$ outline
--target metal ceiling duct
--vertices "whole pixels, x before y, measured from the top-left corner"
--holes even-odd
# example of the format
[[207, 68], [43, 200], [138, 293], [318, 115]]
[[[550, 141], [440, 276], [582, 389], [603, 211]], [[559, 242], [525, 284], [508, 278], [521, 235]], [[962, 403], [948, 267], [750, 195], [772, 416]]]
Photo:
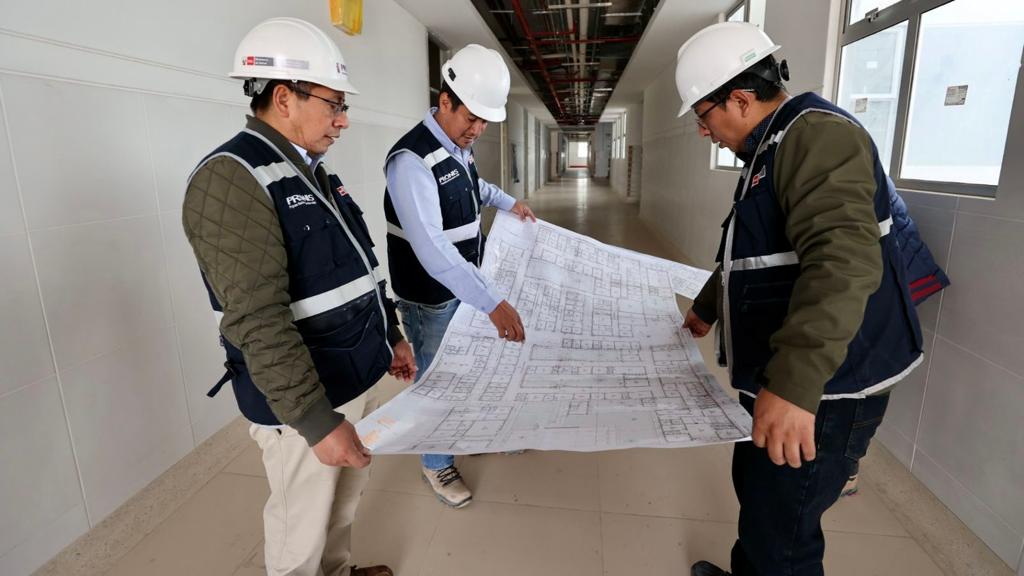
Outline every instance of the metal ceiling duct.
[[618, 0], [606, 1], [584, 0], [472, 0], [473, 4], [557, 122], [565, 128], [589, 130], [595, 126], [603, 111], [608, 94], [614, 89], [660, 0]]

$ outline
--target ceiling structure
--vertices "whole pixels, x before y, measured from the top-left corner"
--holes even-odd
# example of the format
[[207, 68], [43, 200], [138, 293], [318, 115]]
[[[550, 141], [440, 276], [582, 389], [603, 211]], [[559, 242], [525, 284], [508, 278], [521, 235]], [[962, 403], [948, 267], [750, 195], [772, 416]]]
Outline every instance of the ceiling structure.
[[643, 90], [674, 65], [678, 49], [688, 38], [701, 29], [722, 19], [728, 11], [737, 4], [737, 0], [705, 0], [695, 1], [665, 0], [660, 2], [652, 20], [645, 30], [642, 41], [636, 50], [605, 110], [606, 120], [625, 110], [627, 105], [641, 98]]
[[[733, 0], [662, 0], [654, 7], [654, 13], [642, 33], [642, 39], [638, 44], [614, 88], [610, 96], [603, 110], [605, 121], [609, 121], [643, 98], [643, 90], [674, 64], [677, 49], [688, 37], [703, 27], [715, 22], [737, 2]], [[540, 86], [522, 70], [513, 55], [523, 58], [522, 49], [511, 49], [507, 45], [528, 44], [523, 38], [514, 44], [499, 41], [495, 32], [479, 11], [475, 0], [394, 0], [427, 27], [431, 35], [449, 48], [456, 50], [469, 43], [477, 43], [499, 51], [510, 64], [511, 80], [510, 100], [522, 105], [545, 125], [555, 125], [555, 117], [538, 96], [548, 91], [546, 83]], [[535, 10], [534, 3], [540, 4], [542, 0], [520, 0], [523, 10]], [[619, 1], [614, 1], [613, 7], [601, 9], [603, 13], [618, 9]], [[504, 0], [508, 7], [494, 10], [513, 10], [510, 0]], [[578, 21], [579, 10], [572, 10], [574, 21]], [[564, 90], [572, 85], [566, 84], [555, 87]], [[592, 17], [595, 9], [589, 9], [588, 18]], [[548, 0], [546, 4], [557, 4], [556, 0]], [[610, 87], [607, 82], [598, 87]], [[539, 18], [545, 15], [530, 15]], [[538, 21], [538, 26], [547, 23]], [[573, 0], [564, 3], [578, 3]]]
[[608, 100], [615, 89], [658, 5], [660, 0], [470, 0], [531, 88], [561, 128], [574, 131], [592, 130], [599, 120]]

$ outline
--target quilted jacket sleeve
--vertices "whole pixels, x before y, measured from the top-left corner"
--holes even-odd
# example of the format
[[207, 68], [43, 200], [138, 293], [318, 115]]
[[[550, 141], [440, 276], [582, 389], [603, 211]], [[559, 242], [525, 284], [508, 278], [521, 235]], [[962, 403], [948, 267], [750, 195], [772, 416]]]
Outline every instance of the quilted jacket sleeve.
[[288, 291], [287, 257], [281, 229], [273, 205], [264, 190], [246, 168], [232, 158], [220, 157], [209, 161], [194, 175], [186, 192], [182, 215], [185, 232], [202, 270], [224, 310], [221, 331], [224, 337], [242, 351], [254, 384], [266, 396], [270, 408], [280, 421], [295, 428], [312, 447], [344, 420], [344, 416], [333, 411], [306, 347], [294, 326]]

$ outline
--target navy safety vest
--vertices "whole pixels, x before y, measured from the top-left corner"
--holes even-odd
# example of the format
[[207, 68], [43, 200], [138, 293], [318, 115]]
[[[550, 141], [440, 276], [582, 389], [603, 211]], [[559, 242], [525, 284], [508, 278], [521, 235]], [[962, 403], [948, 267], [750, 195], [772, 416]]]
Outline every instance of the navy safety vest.
[[[384, 305], [384, 282], [377, 277], [378, 262], [372, 251], [372, 243], [360, 209], [344, 189], [337, 175], [327, 172], [320, 163], [316, 173], [327, 180], [332, 204], [321, 189], [294, 166], [276, 146], [257, 132], [246, 129], [221, 146], [200, 162], [197, 171], [214, 158], [228, 155], [252, 174], [272, 201], [280, 223], [286, 249], [291, 305], [295, 325], [310, 353], [320, 380], [333, 407], [337, 407], [359, 396], [383, 376], [392, 362], [393, 353], [387, 341], [387, 316]], [[268, 425], [281, 424], [268, 407], [266, 397], [253, 384], [241, 350], [222, 336], [220, 341], [226, 350], [228, 374], [207, 394], [213, 396], [230, 377], [241, 414], [254, 423]], [[222, 307], [203, 275], [211, 303], [220, 323]]]
[[[390, 150], [385, 161], [385, 173], [390, 160], [399, 153], [409, 151], [419, 157], [434, 176], [441, 213], [444, 233], [465, 259], [479, 267], [486, 239], [480, 228], [480, 210], [481, 200], [478, 174], [471, 155], [467, 167], [449, 154], [425, 124], [420, 123], [403, 136]], [[384, 201], [385, 215], [388, 225], [387, 237], [389, 268], [394, 293], [401, 299], [420, 304], [436, 305], [452, 300], [455, 296], [444, 286], [429, 275], [417, 258], [410, 243], [406, 240], [389, 192], [385, 189]]]
[[[720, 338], [724, 348], [724, 363], [729, 366], [733, 387], [755, 395], [764, 381], [763, 370], [773, 355], [768, 339], [781, 327], [787, 314], [794, 284], [801, 272], [798, 257], [785, 234], [785, 215], [775, 193], [773, 171], [776, 152], [788, 129], [799, 117], [808, 112], [833, 114], [861, 126], [850, 114], [812, 93], [791, 98], [777, 110], [750, 163], [743, 171], [737, 187], [733, 209], [724, 225], [723, 236], [717, 259], [722, 264], [724, 296]], [[879, 228], [879, 243], [882, 255], [883, 273], [880, 287], [869, 297], [861, 326], [849, 345], [846, 358], [825, 386], [823, 399], [855, 398], [881, 392], [907, 375], [923, 358], [922, 335], [905, 277], [906, 273], [895, 235], [889, 233], [892, 223], [887, 177], [873, 145], [875, 186], [874, 206]]]

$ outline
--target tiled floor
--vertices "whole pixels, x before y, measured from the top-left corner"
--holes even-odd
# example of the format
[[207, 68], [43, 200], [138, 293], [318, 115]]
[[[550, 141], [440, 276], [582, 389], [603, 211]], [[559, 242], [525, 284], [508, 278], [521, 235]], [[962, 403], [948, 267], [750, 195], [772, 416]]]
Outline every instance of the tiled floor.
[[[493, 455], [460, 458], [459, 466], [474, 492], [474, 504], [462, 510], [448, 510], [435, 500], [419, 477], [417, 456], [376, 456], [370, 482], [361, 504], [354, 539], [354, 553], [357, 563], [388, 563], [402, 576], [517, 575], [687, 575], [690, 563], [705, 558], [725, 566], [736, 531], [737, 506], [730, 482], [728, 445], [697, 449], [620, 451], [600, 453], [528, 452], [517, 456]], [[253, 444], [117, 563], [111, 575], [165, 575], [254, 576], [262, 574], [261, 509], [267, 490], [257, 448]], [[829, 512], [824, 521], [828, 542], [825, 567], [830, 576], [898, 575], [926, 576], [943, 574], [915, 540], [911, 538], [870, 485], [863, 485], [858, 495], [844, 499]], [[666, 257], [674, 256], [637, 218], [635, 206], [623, 204], [612, 192], [585, 179], [569, 179], [536, 193], [529, 201], [541, 218], [611, 243]], [[383, 383], [389, 394], [397, 393], [399, 385], [393, 379]], [[710, 341], [700, 341], [707, 358]]]

